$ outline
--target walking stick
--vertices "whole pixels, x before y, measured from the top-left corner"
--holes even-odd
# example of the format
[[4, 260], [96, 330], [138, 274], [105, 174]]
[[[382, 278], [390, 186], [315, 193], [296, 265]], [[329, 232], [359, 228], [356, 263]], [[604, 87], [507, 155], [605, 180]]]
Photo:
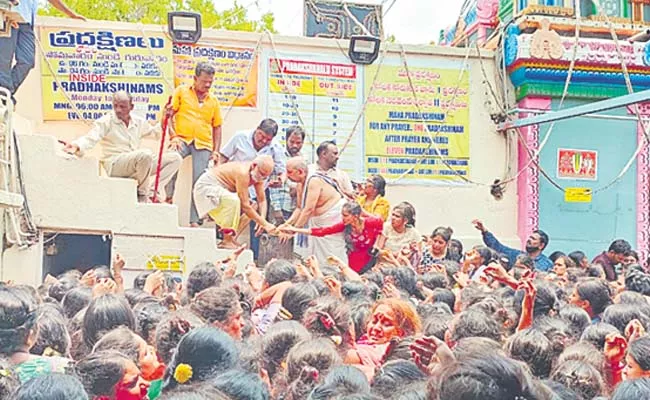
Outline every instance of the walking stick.
[[168, 112], [168, 107], [171, 105], [172, 97], [170, 95], [164, 109], [165, 111], [161, 126], [162, 132], [159, 151], [158, 156], [155, 179], [154, 190], [154, 194], [151, 200], [155, 203], [159, 203], [160, 201], [158, 198], [158, 191], [160, 180], [160, 175], [162, 164], [162, 158], [167, 131], [170, 115]]

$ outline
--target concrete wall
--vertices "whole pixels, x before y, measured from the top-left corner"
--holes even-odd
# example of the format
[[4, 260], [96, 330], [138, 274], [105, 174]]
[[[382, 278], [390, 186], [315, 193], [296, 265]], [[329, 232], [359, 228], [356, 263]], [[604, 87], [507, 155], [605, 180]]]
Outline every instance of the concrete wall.
[[[470, 222], [473, 218], [481, 218], [494, 233], [505, 242], [518, 247], [520, 242], [516, 236], [516, 185], [508, 185], [504, 199], [495, 201], [486, 186], [464, 185], [409, 186], [396, 185], [388, 188], [388, 197], [392, 204], [406, 200], [412, 202], [417, 210], [417, 227], [424, 233], [429, 233], [437, 226], [453, 226], [456, 236], [468, 245], [481, 241]], [[492, 53], [485, 50], [482, 54], [486, 77], [481, 72], [480, 62], [475, 52], [470, 53], [468, 61], [470, 74], [470, 133], [471, 179], [486, 184], [503, 177], [507, 158], [515, 165], [514, 155], [507, 157], [505, 139], [496, 132], [485, 105], [490, 95], [483, 81], [487, 79], [494, 87], [495, 67]], [[71, 139], [85, 133], [88, 127], [81, 122], [42, 122], [41, 85], [39, 68], [43, 68], [38, 55], [36, 68], [22, 86], [18, 94], [18, 113], [36, 122], [36, 132], [54, 135], [61, 139]], [[341, 56], [341, 48], [347, 49], [347, 42], [310, 38], [276, 36], [274, 40], [279, 52], [289, 52]], [[237, 130], [253, 128], [264, 116], [265, 96], [260, 92], [257, 109], [234, 108], [223, 125], [224, 143]], [[427, 46], [404, 46], [408, 55], [430, 59], [434, 67], [436, 59], [463, 61], [467, 50]], [[255, 46], [261, 35], [256, 33], [230, 32], [209, 30], [203, 32], [203, 41], [235, 46], [240, 45]], [[181, 171], [176, 200], [180, 210], [179, 221], [187, 225], [189, 192], [189, 164], [187, 159]], [[41, 25], [81, 27], [84, 23], [65, 19], [39, 18]], [[140, 29], [135, 25], [112, 22], [103, 24], [106, 28]], [[393, 56], [399, 56], [399, 46], [394, 46], [389, 49]], [[145, 146], [156, 148], [156, 140], [145, 140]], [[146, 31], [160, 31], [160, 26], [145, 26]], [[262, 38], [262, 46], [268, 49], [270, 45], [268, 38]], [[97, 148], [90, 156], [99, 154]], [[260, 75], [259, 82], [264, 81], [264, 76]], [[102, 22], [90, 21], [94, 25]]]

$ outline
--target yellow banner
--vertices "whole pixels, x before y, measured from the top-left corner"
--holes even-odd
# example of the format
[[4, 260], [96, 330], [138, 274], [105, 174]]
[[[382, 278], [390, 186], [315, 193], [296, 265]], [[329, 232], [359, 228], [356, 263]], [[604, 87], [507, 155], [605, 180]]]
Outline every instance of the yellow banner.
[[[368, 101], [365, 117], [365, 165], [368, 174], [378, 173], [387, 178], [397, 178], [414, 167], [403, 179], [407, 183], [430, 183], [437, 180], [457, 181], [461, 178], [455, 175], [469, 176], [469, 76], [465, 73], [458, 84], [459, 70], [449, 69], [409, 67], [408, 73], [403, 67], [382, 65], [374, 85], [371, 78], [375, 76], [377, 65], [366, 67], [365, 91]], [[409, 84], [409, 74], [414, 88]]]
[[[171, 89], [165, 82], [165, 78], [171, 79], [173, 75], [172, 54], [172, 43], [160, 33], [133, 31], [109, 31], [92, 28], [84, 29], [64, 29], [49, 27], [40, 27], [40, 39], [45, 54], [41, 58], [41, 64], [44, 120], [73, 120], [80, 119], [95, 120], [112, 109], [111, 94], [116, 91], [124, 90], [132, 94], [136, 113], [150, 120], [158, 119], [162, 108], [170, 94]], [[68, 98], [76, 105], [76, 109], [68, 102]]]
[[565, 188], [565, 202], [570, 203], [591, 203], [593, 194], [592, 189], [588, 188]]
[[183, 45], [175, 44], [173, 49], [175, 82], [176, 87], [182, 84], [192, 84], [196, 64], [201, 61], [209, 62], [216, 70], [211, 90], [211, 94], [218, 99], [222, 107], [257, 107], [258, 59], [253, 48], [239, 48], [200, 44], [194, 45]]

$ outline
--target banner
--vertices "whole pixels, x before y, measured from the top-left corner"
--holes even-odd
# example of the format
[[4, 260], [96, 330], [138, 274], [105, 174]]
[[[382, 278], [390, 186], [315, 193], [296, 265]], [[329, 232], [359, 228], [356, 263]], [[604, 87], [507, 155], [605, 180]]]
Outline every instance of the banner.
[[216, 70], [213, 84], [210, 93], [217, 98], [222, 107], [247, 107], [256, 108], [257, 102], [258, 60], [254, 48], [238, 48], [213, 45], [186, 45], [174, 44], [173, 51], [175, 85], [186, 84], [192, 84], [196, 64], [201, 61], [209, 62]]
[[[269, 72], [268, 83], [267, 116], [276, 120], [283, 131], [290, 125], [300, 125], [299, 114], [302, 119], [307, 136], [302, 154], [311, 161], [315, 161], [316, 157], [315, 151], [317, 146], [325, 140], [332, 140], [341, 146], [351, 132], [360, 109], [362, 101], [360, 69], [354, 64], [346, 63], [344, 59], [339, 62], [322, 61], [318, 58], [306, 59], [294, 56], [279, 59], [269, 58], [268, 63]], [[362, 149], [362, 135], [357, 132], [339, 160], [338, 167], [343, 169], [354, 179], [359, 179], [363, 176]]]
[[559, 148], [558, 150], [557, 167], [557, 177], [561, 179], [588, 180], [597, 180], [597, 169], [598, 151], [586, 150], [565, 149]]
[[[459, 175], [468, 176], [470, 171], [469, 148], [469, 75], [464, 73], [458, 85], [460, 71], [455, 69], [426, 68], [410, 66], [409, 72], [417, 97], [417, 104], [406, 71], [402, 66], [383, 65], [373, 86], [371, 77], [375, 77], [377, 66], [367, 66], [365, 92], [368, 97], [365, 118], [365, 165], [368, 174], [380, 174], [389, 179], [396, 179], [414, 166], [414, 170], [404, 177], [401, 183], [433, 183], [437, 181], [460, 181]], [[416, 106], [419, 102], [420, 111]]]
[[[138, 31], [107, 31], [96, 29], [64, 29], [49, 27], [40, 27], [40, 37], [45, 55], [41, 57], [42, 90], [44, 120], [49, 121], [57, 120], [96, 119], [112, 109], [112, 93], [121, 90], [129, 92], [133, 97], [135, 112], [149, 120], [158, 119], [162, 108], [171, 94], [170, 89], [165, 82], [165, 78], [169, 79], [170, 86], [173, 71], [172, 58], [172, 44], [163, 34], [150, 32], [145, 35]], [[75, 105], [81, 114], [77, 114], [74, 107], [67, 101], [66, 94]]]

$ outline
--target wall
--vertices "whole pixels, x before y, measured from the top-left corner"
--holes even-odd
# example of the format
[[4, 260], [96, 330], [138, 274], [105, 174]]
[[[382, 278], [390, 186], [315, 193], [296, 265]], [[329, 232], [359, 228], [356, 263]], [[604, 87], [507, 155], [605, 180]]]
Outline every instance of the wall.
[[[541, 166], [563, 187], [585, 187], [597, 189], [609, 184], [619, 173], [634, 152], [637, 146], [637, 122], [629, 115], [626, 108], [620, 108], [601, 113], [631, 119], [621, 120], [580, 117], [557, 122], [548, 142], [541, 154]], [[583, 250], [590, 258], [606, 249], [614, 239], [621, 238], [628, 240], [635, 248], [637, 211], [636, 200], [636, 181], [637, 167], [635, 162], [622, 179], [608, 189], [594, 193], [592, 203], [568, 203], [564, 201], [564, 195], [540, 175], [539, 227], [548, 233], [552, 239], [548, 250], [561, 250], [567, 253], [574, 250]], [[557, 148], [591, 150], [598, 150], [598, 163], [597, 180], [593, 181], [566, 179], [556, 179]], [[566, 100], [563, 108], [575, 107], [587, 102], [578, 100]], [[551, 125], [545, 124], [540, 127], [539, 137], [540, 143]], [[559, 100], [554, 100], [551, 105], [555, 111], [558, 107]]]
[[[388, 197], [392, 204], [406, 200], [412, 202], [417, 210], [417, 227], [424, 233], [429, 233], [437, 226], [452, 226], [457, 237], [469, 245], [480, 241], [479, 235], [471, 226], [472, 218], [481, 218], [500, 239], [507, 243], [519, 247], [519, 241], [516, 235], [516, 185], [508, 185], [503, 200], [497, 201], [489, 194], [489, 187], [465, 184], [428, 186], [402, 185], [398, 183], [388, 187]], [[497, 133], [485, 107], [488, 91], [483, 82], [487, 79], [494, 87], [495, 66], [492, 52], [482, 51], [485, 78], [481, 72], [481, 64], [475, 52], [470, 53], [467, 59], [470, 73], [470, 148], [471, 168], [470, 179], [487, 184], [504, 175], [507, 157], [514, 165], [516, 155], [507, 156], [505, 140]], [[54, 135], [67, 141], [86, 132], [89, 128], [81, 122], [42, 122], [41, 85], [39, 69], [44, 67], [37, 56], [37, 66], [18, 92], [18, 113], [36, 122], [36, 132]], [[275, 36], [274, 40], [278, 52], [316, 54], [322, 57], [340, 58], [342, 50], [348, 47], [347, 42], [312, 38]], [[224, 143], [237, 130], [254, 128], [257, 122], [263, 118], [266, 109], [265, 96], [260, 89], [257, 109], [233, 108], [223, 125]], [[408, 58], [417, 57], [433, 67], [440, 62], [463, 62], [467, 50], [426, 46], [404, 46]], [[202, 41], [227, 45], [240, 45], [255, 46], [261, 34], [255, 33], [229, 32], [208, 30], [204, 32]], [[176, 201], [180, 208], [179, 220], [183, 225], [187, 224], [189, 191], [189, 159], [182, 166], [177, 192]], [[40, 18], [40, 24], [44, 26], [83, 27], [84, 23], [70, 20], [51, 18]], [[157, 26], [139, 26], [113, 22], [103, 24], [107, 29], [145, 29], [149, 32], [159, 32], [161, 28]], [[389, 49], [389, 56], [399, 58], [399, 46], [393, 45]], [[266, 36], [261, 43], [267, 53], [271, 47]], [[144, 141], [147, 147], [156, 148], [158, 143], [149, 139]], [[261, 68], [259, 80], [265, 81], [265, 69]], [[89, 155], [98, 155], [98, 148]], [[92, 21], [87, 24], [102, 24], [97, 21]]]

